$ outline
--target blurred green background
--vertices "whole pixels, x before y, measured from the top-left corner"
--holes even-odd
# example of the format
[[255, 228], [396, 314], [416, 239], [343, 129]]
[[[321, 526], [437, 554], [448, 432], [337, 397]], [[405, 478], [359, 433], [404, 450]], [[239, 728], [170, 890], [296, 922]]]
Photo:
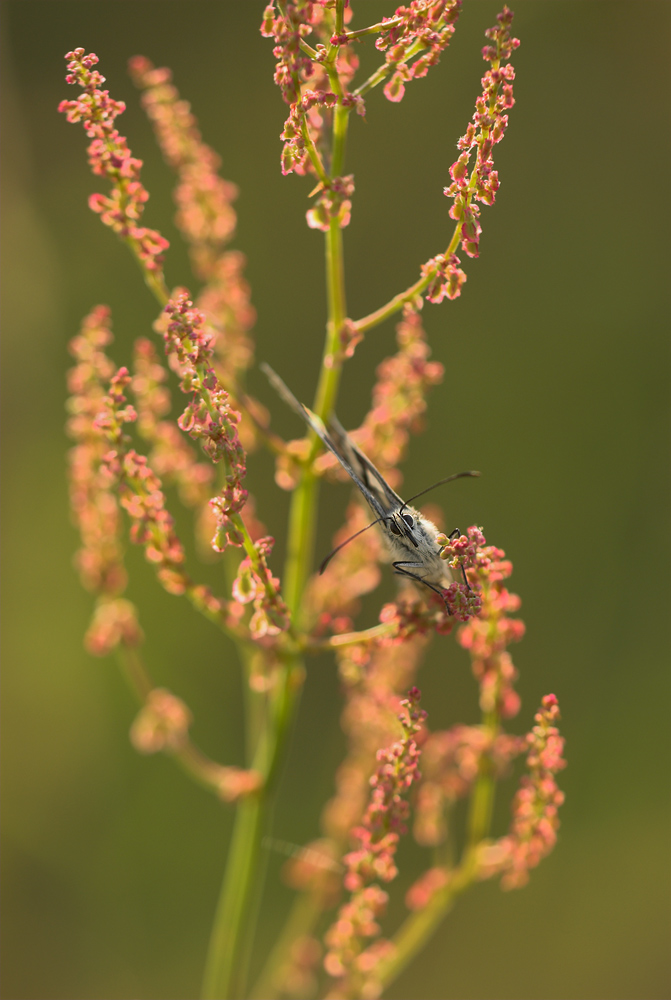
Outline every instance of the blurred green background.
[[[479, 886], [462, 900], [417, 963], [388, 991], [391, 998], [664, 998], [669, 996], [668, 517], [669, 3], [516, 1], [516, 106], [496, 159], [503, 184], [495, 207], [483, 209], [482, 257], [466, 263], [468, 282], [459, 301], [424, 308], [433, 354], [447, 366], [445, 384], [431, 395], [427, 433], [414, 441], [403, 472], [408, 493], [462, 467], [482, 469], [481, 481], [457, 483], [441, 497], [449, 526], [476, 523], [512, 557], [528, 633], [515, 655], [524, 705], [516, 729], [527, 727], [541, 695], [554, 690], [561, 701], [568, 759], [560, 844], [523, 891], [503, 894], [495, 883]], [[124, 67], [137, 52], [174, 69], [175, 81], [198, 115], [205, 139], [223, 155], [223, 174], [241, 186], [237, 246], [248, 255], [260, 355], [285, 375], [299, 397], [310, 400], [323, 342], [322, 236], [307, 229], [304, 218], [309, 180], [280, 176], [278, 135], [286, 112], [272, 78], [271, 44], [257, 33], [263, 3], [194, 1], [3, 2], [3, 18], [4, 635], [3, 992], [4, 998], [178, 998], [196, 996], [231, 824], [231, 813], [187, 781], [166, 758], [139, 759], [126, 738], [136, 708], [112, 661], [91, 659], [81, 646], [92, 603], [70, 566], [77, 538], [68, 521], [62, 431], [67, 342], [93, 303], [113, 307], [116, 363], [127, 362], [133, 338], [147, 333], [157, 310], [126, 250], [86, 207], [86, 196], [99, 188], [87, 171], [84, 133], [55, 112], [59, 100], [74, 93], [64, 82], [63, 53], [79, 44], [98, 53], [111, 93], [129, 104], [119, 126], [145, 164], [143, 178], [152, 195], [145, 219], [173, 239], [171, 183]], [[352, 121], [348, 168], [356, 175], [355, 215], [345, 234], [350, 315], [360, 317], [415, 280], [419, 264], [444, 247], [451, 224], [442, 190], [480, 86], [482, 32], [493, 22], [498, 4], [467, 0], [455, 38], [440, 65], [393, 106], [376, 91], [367, 99], [367, 120]], [[140, 553], [131, 551], [131, 598], [140, 603], [148, 662], [157, 681], [182, 695], [195, 713], [195, 740], [220, 760], [241, 764], [240, 688], [233, 649], [214, 629], [157, 587]], [[312, 662], [277, 810], [275, 836], [300, 844], [313, 837], [344, 744], [338, 726], [338, 684], [331, 660]], [[476, 721], [476, 700], [465, 654], [449, 640], [435, 641], [419, 679], [432, 726]], [[393, 322], [369, 334], [346, 371], [338, 414], [348, 427], [364, 415], [374, 367], [393, 347]], [[280, 567], [288, 496], [274, 490], [270, 459], [255, 457], [248, 477], [263, 518], [279, 541], [273, 566]], [[281, 925], [291, 895], [277, 877], [282, 859], [271, 856], [256, 959], [260, 960]], [[344, 487], [326, 486], [318, 550], [325, 553], [348, 494]], [[254, 372], [251, 387], [272, 407], [279, 431], [291, 437], [302, 431]], [[424, 864], [419, 851], [404, 845], [397, 899]], [[168, 283], [188, 282], [185, 255], [176, 240], [167, 261]], [[359, 0], [355, 27], [392, 12], [394, 4]], [[391, 579], [366, 605], [362, 622], [370, 625], [393, 586]], [[498, 829], [506, 826], [510, 787], [499, 797]]]

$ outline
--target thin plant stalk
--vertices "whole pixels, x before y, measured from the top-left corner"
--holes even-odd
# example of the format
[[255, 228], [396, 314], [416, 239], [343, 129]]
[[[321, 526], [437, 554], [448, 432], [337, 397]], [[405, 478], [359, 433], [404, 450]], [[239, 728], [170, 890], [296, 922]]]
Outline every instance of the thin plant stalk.
[[[274, 780], [282, 759], [296, 709], [304, 672], [302, 657], [289, 656], [280, 669], [270, 711], [270, 730], [258, 747], [252, 766], [264, 776], [264, 784], [259, 794], [239, 804], [220, 898], [211, 937], [203, 988], [204, 1000], [241, 997], [246, 993], [246, 958], [254, 930], [254, 897], [260, 896], [262, 877], [262, 837], [269, 819]], [[313, 434], [313, 445], [292, 498], [289, 517], [288, 552], [284, 575], [284, 596], [295, 626], [300, 629], [302, 600], [313, 559], [318, 493], [318, 482], [311, 466], [322, 445]], [[325, 237], [326, 275], [328, 310], [325, 347], [314, 407], [321, 419], [328, 417], [335, 404], [340, 380], [341, 364], [326, 365], [326, 358], [337, 358], [340, 330], [346, 317], [346, 307], [342, 232], [337, 219], [332, 219]], [[330, 179], [339, 175], [343, 165], [348, 118], [348, 110], [338, 105], [334, 112]], [[339, 0], [338, 9], [341, 22], [343, 3]]]

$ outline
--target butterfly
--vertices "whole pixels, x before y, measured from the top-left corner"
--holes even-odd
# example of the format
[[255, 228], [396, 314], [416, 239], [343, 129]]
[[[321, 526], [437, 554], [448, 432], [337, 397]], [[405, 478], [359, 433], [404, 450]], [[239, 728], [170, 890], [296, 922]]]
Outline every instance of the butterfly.
[[[464, 477], [476, 477], [481, 474], [475, 470], [457, 473], [440, 480], [405, 501], [393, 490], [372, 462], [351, 439], [336, 417], [332, 415], [327, 428], [319, 417], [298, 401], [278, 375], [267, 364], [262, 363], [261, 367], [271, 384], [288, 405], [304, 420], [336, 458], [358, 488], [376, 516], [375, 520], [335, 548], [322, 562], [319, 569], [321, 574], [338, 551], [364, 531], [376, 524], [380, 527], [390, 553], [392, 566], [395, 573], [431, 590], [443, 599], [448, 613], [452, 613], [444, 593], [453, 580], [449, 566], [440, 556], [443, 546], [437, 541], [441, 533], [435, 524], [410, 505], [411, 501], [440, 485]], [[458, 528], [448, 537], [453, 538], [461, 534]], [[464, 583], [470, 588], [464, 573]]]

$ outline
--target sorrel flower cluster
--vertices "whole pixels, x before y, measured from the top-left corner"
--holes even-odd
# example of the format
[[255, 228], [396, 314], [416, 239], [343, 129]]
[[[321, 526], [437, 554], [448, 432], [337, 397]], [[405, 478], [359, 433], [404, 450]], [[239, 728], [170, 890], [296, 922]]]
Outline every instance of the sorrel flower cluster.
[[555, 724], [560, 716], [558, 703], [554, 694], [543, 697], [541, 708], [535, 716], [536, 724], [526, 738], [528, 774], [523, 776], [513, 803], [513, 817], [509, 834], [491, 845], [483, 845], [480, 861], [482, 867], [481, 878], [502, 873], [502, 887], [517, 888], [527, 884], [529, 869], [535, 867], [555, 847], [558, 825], [558, 809], [564, 801], [564, 796], [557, 786], [555, 775], [567, 765], [563, 757], [564, 742]]
[[410, 810], [405, 795], [419, 776], [418, 763], [420, 752], [415, 738], [427, 713], [419, 708], [420, 691], [413, 687], [401, 702], [402, 712], [398, 717], [402, 727], [402, 738], [377, 753], [378, 766], [370, 780], [371, 792], [369, 803], [360, 825], [351, 830], [351, 837], [359, 845], [342, 859], [345, 866], [344, 886], [351, 894], [349, 901], [342, 906], [335, 922], [326, 934], [325, 941], [329, 949], [324, 962], [326, 971], [337, 980], [353, 980], [346, 985], [349, 990], [360, 980], [366, 979], [386, 949], [379, 941], [370, 952], [365, 942], [379, 935], [380, 928], [376, 920], [383, 914], [388, 897], [376, 882], [391, 882], [399, 874], [394, 859], [399, 838], [406, 830], [405, 822]]
[[213, 368], [212, 334], [205, 330], [205, 315], [194, 307], [186, 291], [180, 291], [166, 304], [165, 315], [156, 325], [163, 335], [168, 355], [172, 357], [181, 379], [180, 386], [183, 392], [191, 395], [191, 400], [178, 420], [179, 427], [193, 438], [200, 441], [205, 452], [214, 463], [222, 461], [226, 470], [224, 488], [209, 502], [217, 518], [217, 530], [212, 545], [215, 551], [222, 552], [228, 542], [238, 545], [242, 544], [243, 534], [233, 518], [244, 508], [248, 493], [241, 485], [246, 472], [246, 458], [236, 429], [241, 415], [231, 407], [228, 393], [222, 387]]
[[75, 100], [60, 102], [59, 111], [65, 113], [69, 122], [82, 122], [88, 137], [92, 139], [88, 149], [89, 163], [94, 174], [107, 178], [112, 184], [112, 195], [93, 194], [89, 199], [89, 206], [101, 216], [102, 221], [129, 242], [144, 267], [151, 272], [161, 271], [164, 254], [170, 244], [158, 231], [137, 225], [149, 195], [139, 179], [142, 161], [132, 156], [125, 140], [114, 126], [114, 121], [125, 109], [125, 103], [111, 99], [108, 91], [99, 89], [106, 79], [93, 67], [100, 61], [94, 53], [86, 55], [84, 48], [77, 48], [65, 56], [68, 61], [67, 83], [81, 86], [84, 92]]
[[[334, 651], [343, 695], [342, 725], [348, 746], [321, 819], [323, 835], [306, 849], [297, 848], [285, 874], [300, 897], [253, 993], [260, 996], [321, 990], [331, 997], [377, 997], [417, 951], [460, 892], [479, 879], [499, 874], [505, 888], [519, 886], [556, 841], [561, 795], [555, 777], [564, 764], [557, 699], [548, 694], [526, 737], [502, 728], [520, 709], [509, 646], [523, 636], [518, 597], [504, 586], [513, 566], [477, 526], [437, 537], [448, 579], [441, 595], [406, 580], [370, 628], [357, 628], [362, 599], [379, 585], [384, 546], [359, 502], [350, 503], [333, 545], [339, 549], [322, 574], [313, 574], [318, 477], [348, 478], [313, 435], [287, 443], [274, 432], [267, 409], [246, 391], [246, 373], [254, 361], [254, 318], [241, 252], [228, 248], [235, 232], [237, 187], [219, 175], [220, 157], [204, 142], [189, 104], [180, 97], [169, 72], [136, 55], [129, 66], [167, 164], [176, 173], [176, 225], [187, 246], [199, 293], [167, 288], [161, 271], [168, 240], [139, 224], [148, 195], [140, 179], [141, 166], [114, 125], [125, 107], [103, 90], [96, 56], [78, 48], [69, 53], [67, 82], [82, 87], [80, 98], [60, 104], [69, 121], [84, 123], [93, 173], [110, 181], [110, 193], [93, 195], [89, 204], [132, 250], [161, 309], [154, 326], [166, 358], [145, 335], [135, 341], [132, 367], [118, 367], [106, 353], [112, 339], [109, 309], [94, 307], [70, 346], [76, 364], [70, 374], [71, 500], [82, 543], [76, 562], [84, 585], [98, 596], [85, 643], [98, 656], [115, 651], [143, 706], [131, 728], [131, 742], [143, 754], [166, 752], [199, 783], [228, 803], [242, 799], [203, 987], [206, 997], [246, 995], [245, 964], [262, 869], [260, 832], [284, 754], [310, 652]], [[454, 227], [441, 251], [421, 266], [419, 280], [358, 321], [347, 315], [342, 232], [354, 209], [354, 179], [344, 166], [349, 116], [365, 114], [364, 98], [381, 83], [385, 98], [397, 104], [410, 81], [424, 77], [444, 52], [455, 30], [461, 0], [414, 0], [377, 24], [354, 30], [348, 0], [279, 0], [265, 8], [261, 33], [274, 41], [275, 79], [290, 110], [283, 126], [282, 172], [312, 176], [308, 226], [325, 233], [329, 302], [326, 340], [313, 413], [326, 424], [332, 417], [343, 369], [366, 332], [398, 313], [396, 354], [379, 362], [369, 411], [351, 437], [395, 489], [411, 435], [421, 430], [428, 391], [443, 378], [443, 364], [432, 359], [421, 319], [424, 303], [458, 298], [466, 280], [456, 250], [479, 256], [481, 204], [493, 205], [500, 184], [492, 152], [505, 133], [513, 100], [511, 12], [504, 7], [482, 53], [489, 67], [446, 188]], [[141, 658], [142, 632], [135, 606], [124, 597], [123, 513], [160, 582], [171, 595], [181, 595], [237, 645], [245, 681], [250, 753], [245, 769], [214, 762], [191, 742], [192, 713], [180, 697], [153, 683]], [[479, 691], [481, 723], [429, 731], [415, 680], [427, 645], [454, 632], [469, 656]], [[273, 568], [273, 543], [245, 486], [249, 453], [266, 446], [277, 460], [277, 484], [292, 492], [285, 571]], [[397, 875], [397, 848], [414, 808], [414, 839], [433, 852], [431, 863], [405, 896], [410, 914], [392, 936], [382, 931], [388, 885]], [[226, 590], [219, 596], [194, 576], [168, 504], [169, 486], [194, 514], [197, 541], [224, 564]], [[521, 778], [508, 835], [491, 839], [493, 788], [526, 750], [526, 774]], [[365, 81], [354, 85], [359, 63], [354, 47], [371, 35], [382, 62]], [[188, 400], [172, 415], [171, 377]], [[461, 798], [471, 800], [465, 826], [454, 807]], [[317, 938], [318, 922], [331, 925], [321, 946]], [[447, 845], [463, 842], [461, 857]]]
[[[519, 40], [510, 36], [512, 13], [507, 7], [497, 17], [498, 25], [485, 33], [493, 43], [482, 49], [483, 58], [492, 65], [482, 79], [482, 93], [476, 102], [476, 110], [465, 134], [458, 142], [458, 148], [463, 151], [450, 168], [451, 183], [443, 193], [455, 200], [449, 215], [461, 224], [461, 247], [469, 257], [478, 257], [481, 228], [479, 221], [479, 207], [472, 202], [476, 201], [493, 206], [499, 186], [498, 174], [493, 165], [493, 147], [502, 139], [508, 125], [508, 115], [503, 113], [514, 105], [513, 92], [514, 68], [510, 63], [502, 65], [519, 45]], [[469, 164], [474, 147], [476, 151], [475, 165], [469, 175]]]

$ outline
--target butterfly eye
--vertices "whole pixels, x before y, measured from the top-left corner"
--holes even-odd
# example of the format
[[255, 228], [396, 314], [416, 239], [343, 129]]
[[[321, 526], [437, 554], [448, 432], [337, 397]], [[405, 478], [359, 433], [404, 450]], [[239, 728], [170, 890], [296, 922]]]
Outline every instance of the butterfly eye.
[[388, 525], [391, 532], [398, 536], [401, 535], [401, 531], [393, 518], [388, 521]]
[[414, 521], [412, 517], [408, 514], [403, 514], [402, 517], [408, 527], [411, 528], [414, 526]]

